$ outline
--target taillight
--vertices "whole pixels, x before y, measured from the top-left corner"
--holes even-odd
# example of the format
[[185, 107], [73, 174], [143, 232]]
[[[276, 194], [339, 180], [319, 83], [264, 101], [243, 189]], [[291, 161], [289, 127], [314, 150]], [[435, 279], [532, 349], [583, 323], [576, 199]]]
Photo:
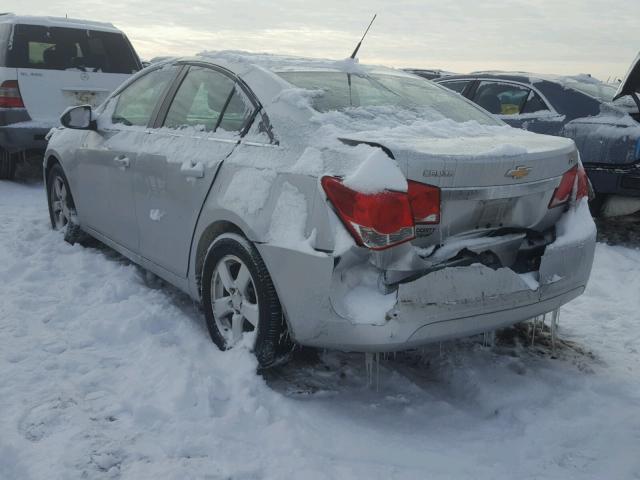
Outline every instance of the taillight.
[[589, 190], [588, 183], [588, 179], [585, 171], [581, 164], [579, 164], [569, 170], [563, 175], [560, 183], [554, 192], [554, 194], [549, 204], [548, 208], [553, 208], [567, 204], [570, 200], [575, 189], [575, 199], [578, 200], [584, 197], [588, 196]]
[[415, 238], [414, 218], [409, 201], [409, 195], [404, 192], [386, 191], [372, 194], [368, 194], [355, 191], [345, 186], [339, 178], [326, 176], [322, 178], [321, 183], [328, 198], [333, 205], [339, 217], [358, 244], [376, 250], [382, 250], [410, 240]]
[[413, 181], [408, 181], [408, 190], [409, 200], [413, 214], [413, 217], [416, 224], [436, 224], [440, 222], [440, 189], [434, 186], [428, 185]]
[[0, 108], [24, 108], [24, 104], [22, 100], [17, 80], [9, 80], [3, 82], [0, 86]]

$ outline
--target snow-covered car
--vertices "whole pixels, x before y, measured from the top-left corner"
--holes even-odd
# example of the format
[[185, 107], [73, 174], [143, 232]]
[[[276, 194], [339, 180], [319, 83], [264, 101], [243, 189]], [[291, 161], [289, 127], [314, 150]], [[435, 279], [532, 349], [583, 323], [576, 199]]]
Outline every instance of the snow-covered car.
[[222, 350], [247, 341], [264, 367], [278, 361], [293, 343], [352, 351], [377, 352], [401, 350], [445, 339], [486, 332], [555, 310], [583, 292], [592, 266], [596, 231], [587, 206], [587, 179], [572, 140], [513, 129], [448, 89], [394, 69], [362, 66], [350, 60], [336, 62], [228, 52], [213, 52], [150, 66], [119, 88], [98, 110], [84, 105], [67, 110], [50, 140], [44, 166], [51, 221], [72, 243], [88, 233], [195, 298], [203, 307], [211, 337]]
[[526, 129], [533, 132], [567, 137], [574, 140], [580, 152], [583, 164], [595, 191], [592, 207], [593, 214], [602, 214], [606, 216], [630, 214], [640, 209], [640, 116], [637, 103], [632, 99], [639, 87], [638, 63], [637, 60], [617, 94], [616, 87], [588, 75], [563, 76], [512, 72], [476, 72], [466, 75], [457, 75], [440, 78], [435, 81], [467, 97], [513, 127]]
[[41, 157], [46, 147], [46, 135], [51, 128], [59, 125], [59, 116], [69, 106], [84, 104], [99, 106], [111, 92], [132, 74], [141, 69], [141, 64], [135, 51], [125, 35], [111, 24], [65, 18], [22, 16], [0, 13], [0, 179], [12, 179], [17, 162], [32, 157]]

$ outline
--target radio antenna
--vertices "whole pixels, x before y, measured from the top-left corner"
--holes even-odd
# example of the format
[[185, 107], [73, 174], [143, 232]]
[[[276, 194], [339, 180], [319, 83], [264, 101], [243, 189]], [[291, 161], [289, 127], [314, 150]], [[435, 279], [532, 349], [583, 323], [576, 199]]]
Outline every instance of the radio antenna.
[[375, 20], [377, 16], [375, 13], [370, 23], [364, 33], [361, 39], [358, 43], [356, 47], [350, 57], [351, 59], [355, 59], [356, 56], [359, 50], [364, 39], [372, 25]]

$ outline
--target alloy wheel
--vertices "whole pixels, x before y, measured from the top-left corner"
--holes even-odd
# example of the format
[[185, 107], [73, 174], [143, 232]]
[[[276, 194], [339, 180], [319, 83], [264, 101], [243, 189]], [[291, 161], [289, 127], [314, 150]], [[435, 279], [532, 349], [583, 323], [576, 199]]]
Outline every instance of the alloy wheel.
[[233, 255], [226, 255], [220, 259], [214, 270], [211, 285], [211, 298], [214, 320], [219, 331], [228, 346], [233, 346], [241, 340], [244, 333], [257, 331], [259, 316], [259, 308], [255, 284], [249, 269], [241, 259]]
[[54, 224], [55, 229], [61, 229], [67, 225], [71, 218], [71, 210], [69, 206], [69, 197], [66, 185], [64, 180], [61, 176], [57, 175], [53, 178], [52, 188], [50, 193]]

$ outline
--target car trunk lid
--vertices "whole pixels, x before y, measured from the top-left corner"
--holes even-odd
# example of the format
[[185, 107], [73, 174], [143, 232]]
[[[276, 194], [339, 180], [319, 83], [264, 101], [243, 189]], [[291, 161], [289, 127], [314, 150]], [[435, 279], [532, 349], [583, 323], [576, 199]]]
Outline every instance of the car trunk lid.
[[640, 53], [632, 63], [624, 79], [620, 85], [614, 97], [614, 101], [624, 96], [637, 93], [640, 88]]
[[[439, 225], [416, 225], [417, 238], [414, 243], [419, 246], [442, 244], [448, 237], [485, 235], [499, 229], [544, 230], [552, 226], [560, 215], [562, 209], [549, 209], [549, 203], [564, 173], [574, 166], [579, 159], [573, 141], [562, 138], [530, 134], [513, 136], [508, 130], [504, 136], [436, 139], [428, 138], [405, 140], [389, 139], [381, 141], [385, 150], [394, 157], [409, 180], [439, 187], [441, 191], [441, 210]], [[357, 140], [353, 137], [350, 142], [373, 143]]]

